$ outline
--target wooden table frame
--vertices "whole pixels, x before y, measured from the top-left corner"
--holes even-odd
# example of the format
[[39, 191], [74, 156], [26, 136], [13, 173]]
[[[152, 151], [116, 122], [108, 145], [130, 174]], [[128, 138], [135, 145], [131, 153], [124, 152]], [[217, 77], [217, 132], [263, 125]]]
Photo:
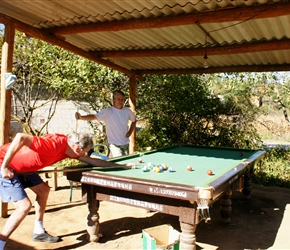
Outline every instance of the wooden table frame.
[[[260, 150], [246, 161], [240, 164], [233, 170], [210, 183], [209, 188], [200, 188], [191, 186], [160, 182], [153, 182], [139, 179], [114, 176], [110, 176], [106, 174], [97, 172], [83, 172], [81, 177], [83, 199], [88, 203], [88, 207], [89, 213], [87, 217], [87, 224], [88, 240], [94, 242], [99, 241], [99, 230], [100, 226], [98, 209], [101, 200], [118, 203], [174, 215], [179, 217], [181, 230], [180, 243], [180, 249], [196, 250], [196, 238], [195, 233], [197, 225], [202, 219], [198, 205], [198, 200], [202, 198], [208, 200], [208, 206], [220, 199], [221, 216], [225, 223], [230, 223], [231, 205], [231, 198], [233, 190], [240, 190], [246, 195], [250, 195], [251, 189], [250, 176], [255, 164], [259, 162], [265, 152]], [[69, 172], [67, 178], [70, 179]]]

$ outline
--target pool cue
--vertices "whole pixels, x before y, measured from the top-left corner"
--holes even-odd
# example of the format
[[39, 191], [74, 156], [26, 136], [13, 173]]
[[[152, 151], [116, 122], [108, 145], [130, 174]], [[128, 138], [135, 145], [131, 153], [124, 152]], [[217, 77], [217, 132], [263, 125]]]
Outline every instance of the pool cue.
[[[78, 133], [78, 119], [76, 119], [76, 125], [75, 132]], [[77, 109], [77, 112], [79, 112], [79, 106]]]
[[94, 167], [78, 168], [66, 168], [62, 169], [46, 170], [38, 170], [37, 173], [52, 173], [65, 172], [63, 173], [70, 172], [83, 171], [94, 170], [107, 169], [120, 168], [129, 169], [132, 167], [124, 166], [117, 167], [115, 166], [108, 166], [106, 167]]
[[[75, 132], [77, 135], [78, 131], [78, 119], [76, 119], [76, 125]], [[79, 107], [77, 107], [77, 112], [79, 112]], [[73, 163], [77, 162], [74, 160], [76, 159], [71, 160], [73, 161]], [[78, 137], [79, 139], [79, 136]]]
[[[71, 172], [82, 171], [95, 170], [99, 170], [114, 169], [118, 168], [129, 169], [135, 169], [131, 167], [133, 166], [118, 165], [120, 166], [102, 166], [90, 167], [86, 167], [80, 168], [82, 167], [68, 168], [61, 169], [47, 170], [40, 170], [33, 172], [18, 172], [18, 174], [25, 174], [42, 173], [53, 173], [64, 172], [62, 173]], [[137, 163], [135, 166], [139, 166]]]

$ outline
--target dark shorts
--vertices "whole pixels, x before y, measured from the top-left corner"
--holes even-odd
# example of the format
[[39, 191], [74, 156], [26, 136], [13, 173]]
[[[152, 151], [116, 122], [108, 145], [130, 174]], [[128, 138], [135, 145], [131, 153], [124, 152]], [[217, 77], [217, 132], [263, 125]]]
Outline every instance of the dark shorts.
[[21, 200], [27, 197], [27, 195], [24, 189], [28, 187], [32, 187], [40, 184], [43, 182], [41, 178], [37, 173], [33, 174], [22, 175], [17, 175], [17, 173], [15, 173], [14, 177], [10, 179], [4, 178], [2, 178], [1, 171], [0, 172], [0, 195], [3, 202], [8, 202], [11, 200], [14, 202]]

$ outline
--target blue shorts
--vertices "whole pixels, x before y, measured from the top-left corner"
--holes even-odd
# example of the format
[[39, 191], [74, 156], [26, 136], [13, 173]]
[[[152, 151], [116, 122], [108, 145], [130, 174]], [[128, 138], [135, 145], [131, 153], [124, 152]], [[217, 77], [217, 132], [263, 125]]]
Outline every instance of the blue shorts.
[[1, 171], [0, 172], [0, 195], [3, 202], [8, 202], [11, 200], [14, 202], [21, 200], [27, 197], [27, 194], [24, 189], [28, 187], [32, 187], [41, 184], [43, 181], [40, 176], [36, 173], [30, 174], [32, 173], [26, 174], [28, 175], [19, 174], [15, 173], [14, 177], [10, 179], [4, 178], [2, 178]]

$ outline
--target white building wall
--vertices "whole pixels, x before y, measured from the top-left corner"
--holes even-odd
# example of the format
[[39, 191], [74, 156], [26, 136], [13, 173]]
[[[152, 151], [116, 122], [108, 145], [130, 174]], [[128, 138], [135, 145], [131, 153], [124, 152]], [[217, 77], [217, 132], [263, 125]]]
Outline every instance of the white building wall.
[[[84, 132], [94, 134], [93, 130], [87, 121], [76, 121], [75, 116], [75, 112], [78, 111], [83, 115], [88, 114], [92, 114], [96, 112], [92, 110], [87, 110], [85, 103], [81, 104], [81, 106], [72, 101], [67, 101], [63, 100], [58, 102], [55, 113], [48, 125], [48, 133], [55, 133], [68, 134], [74, 132]], [[50, 103], [35, 110], [33, 114], [32, 124], [34, 128], [39, 129], [44, 125], [47, 120], [47, 114], [50, 108]], [[22, 131], [21, 126], [16, 122], [11, 122], [11, 130], [13, 133]], [[37, 105], [46, 102], [44, 101], [39, 101]], [[93, 123], [97, 126], [96, 122]], [[98, 127], [101, 129], [101, 126]], [[46, 132], [46, 130], [43, 131]]]

